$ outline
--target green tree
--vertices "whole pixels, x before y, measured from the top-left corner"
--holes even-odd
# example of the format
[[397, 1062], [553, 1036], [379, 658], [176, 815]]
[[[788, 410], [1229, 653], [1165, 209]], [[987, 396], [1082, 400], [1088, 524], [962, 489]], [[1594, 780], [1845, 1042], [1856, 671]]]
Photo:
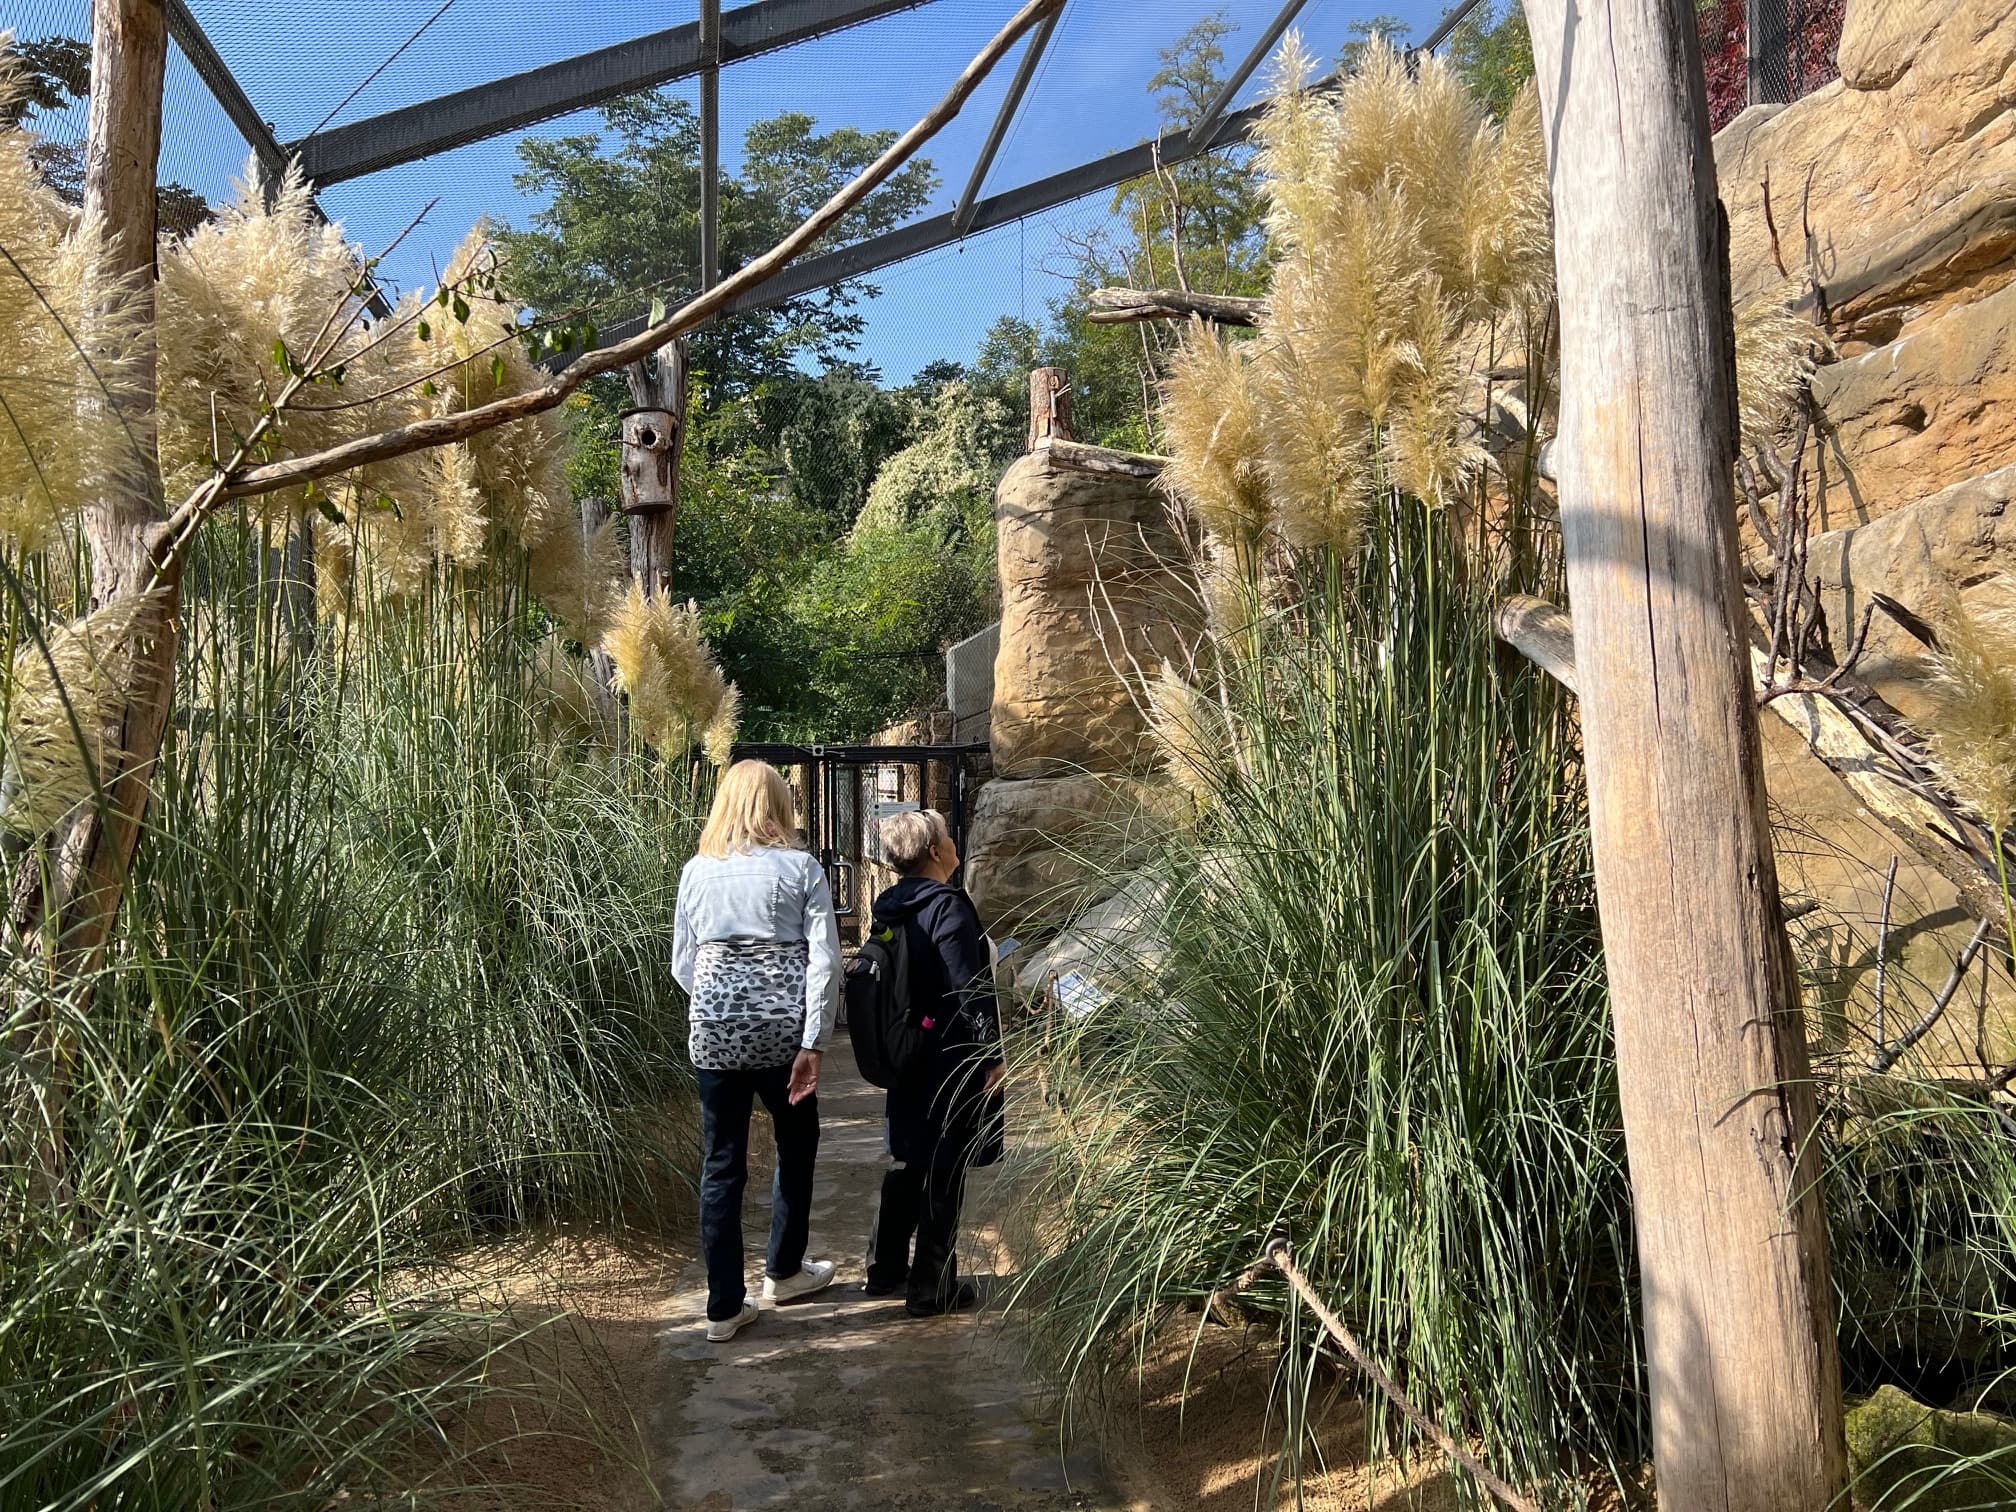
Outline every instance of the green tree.
[[1346, 40], [1339, 52], [1339, 71], [1346, 74], [1355, 72], [1366, 49], [1375, 42], [1383, 42], [1396, 49], [1403, 49], [1412, 31], [1412, 25], [1399, 17], [1383, 14], [1352, 21], [1346, 28]]
[[[498, 233], [515, 294], [545, 315], [592, 307], [597, 323], [646, 311], [654, 295], [673, 305], [697, 291], [699, 259], [700, 131], [693, 105], [671, 95], [650, 92], [601, 106], [603, 131], [521, 142], [517, 187], [548, 200], [524, 228]], [[748, 128], [740, 174], [721, 176], [719, 254], [724, 276], [765, 251], [884, 149], [895, 134], [844, 127], [821, 134], [810, 116], [790, 111]], [[695, 365], [716, 395], [740, 395], [803, 359], [827, 366], [851, 353], [862, 325], [852, 306], [873, 287], [852, 280], [723, 321], [693, 340]], [[836, 243], [881, 231], [913, 215], [927, 202], [937, 180], [928, 160], [914, 159], [835, 228]]]
[[[54, 35], [24, 42], [7, 41], [0, 49], [0, 67], [13, 75], [14, 90], [10, 97], [0, 98], [0, 126], [35, 128], [34, 116], [63, 111], [69, 102], [88, 100], [91, 69], [90, 44], [78, 38]], [[84, 189], [83, 141], [66, 141], [44, 135], [30, 150], [37, 171], [57, 194], [72, 205], [82, 204]], [[162, 235], [182, 236], [207, 219], [212, 210], [200, 192], [171, 181], [157, 187], [157, 224]]]
[[1497, 119], [1503, 119], [1520, 89], [1534, 76], [1534, 64], [1530, 37], [1520, 0], [1506, 0], [1502, 8], [1487, 1], [1449, 38], [1448, 55], [1453, 68]]

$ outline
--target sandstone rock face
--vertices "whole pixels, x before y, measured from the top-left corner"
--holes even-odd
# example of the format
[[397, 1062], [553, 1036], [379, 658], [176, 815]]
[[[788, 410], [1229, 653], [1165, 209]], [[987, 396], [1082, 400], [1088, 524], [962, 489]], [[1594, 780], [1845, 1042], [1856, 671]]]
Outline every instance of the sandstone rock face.
[[[1880, 592], [1935, 623], [1955, 601], [1965, 603], [1970, 591], [2004, 573], [2016, 559], [2016, 463], [1948, 487], [1914, 505], [1885, 516], [1871, 524], [1817, 535], [1809, 545], [1809, 575], [1818, 583], [1833, 637], [1844, 649]], [[1881, 612], [1871, 615], [1869, 633], [1857, 674], [1909, 717], [1926, 709], [1922, 685], [1930, 667], [1921, 644]]]
[[991, 781], [978, 790], [969, 829], [966, 881], [985, 927], [996, 937], [1057, 927], [1112, 890], [1111, 871], [1136, 861], [1138, 813], [1129, 783], [1092, 774], [1069, 777]]
[[[1717, 169], [1731, 224], [1732, 284], [1739, 303], [1814, 268], [1840, 335], [1890, 341], [1923, 315], [2009, 282], [2016, 245], [2016, 217], [2009, 214], [2016, 150], [2016, 0], [1850, 0], [1839, 55], [1842, 79], [1781, 110], [1744, 112], [1715, 142]], [[1767, 222], [1763, 184], [1769, 179], [1771, 213]]]
[[[2016, 562], [2016, 199], [2016, 0], [1848, 0], [1836, 82], [1794, 104], [1745, 110], [1715, 140], [1721, 195], [1730, 215], [1732, 288], [1739, 305], [1765, 292], [1803, 293], [1810, 277], [1841, 354], [1813, 384], [1822, 419], [1806, 455], [1813, 502], [1807, 574], [1818, 583], [1836, 653], [1845, 649], [1878, 592], [1933, 620]], [[1762, 724], [1782, 890], [1819, 906], [1792, 926], [1821, 970], [1820, 1020], [1827, 1038], [1852, 1058], [1868, 1056], [1877, 1030], [1874, 984], [1886, 872], [1898, 856], [1888, 955], [1888, 1024], [1936, 991], [1972, 926], [1952, 882], [1914, 859], [1907, 844], [1869, 813], [1784, 721], [1768, 717]], [[1910, 718], [1926, 712], [1924, 648], [1886, 616], [1875, 615], [1857, 675]], [[2010, 996], [1998, 985], [1987, 1004], [1943, 1026], [1920, 1046], [1918, 1068], [1978, 1069], [1979, 1036], [1997, 1056], [2016, 1052]]]
[[997, 775], [1017, 779], [1132, 770], [1144, 761], [1144, 722], [1122, 674], [1136, 667], [1151, 675], [1161, 659], [1175, 651], [1184, 624], [1195, 622], [1195, 599], [1187, 599], [1173, 570], [1182, 555], [1161, 494], [1151, 483], [1059, 469], [1040, 448], [1012, 464], [996, 492], [997, 550], [1003, 605], [994, 683], [990, 738]]
[[1827, 421], [1820, 443], [1814, 527], [1826, 531], [1865, 523], [2016, 458], [2016, 291], [2014, 284], [1979, 302], [1950, 308], [1892, 344], [1821, 368], [1812, 388]]

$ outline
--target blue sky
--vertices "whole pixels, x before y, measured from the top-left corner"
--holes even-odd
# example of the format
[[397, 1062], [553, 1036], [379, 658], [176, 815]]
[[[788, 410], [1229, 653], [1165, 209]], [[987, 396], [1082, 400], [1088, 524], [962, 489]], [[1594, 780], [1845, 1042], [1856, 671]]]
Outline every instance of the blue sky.
[[[1277, 11], [1279, 0], [1069, 0], [1062, 26], [985, 187], [994, 193], [1153, 136], [1157, 121], [1144, 87], [1164, 49], [1201, 17], [1221, 11], [1237, 29], [1223, 41], [1230, 65]], [[823, 126], [903, 129], [914, 122], [1015, 8], [1015, 0], [932, 0], [916, 9], [723, 71], [723, 153], [732, 172], [744, 127], [783, 108], [808, 112]], [[970, 357], [983, 331], [1002, 313], [1037, 318], [1061, 288], [1071, 242], [1104, 222], [1104, 195], [967, 241], [877, 276], [883, 294], [863, 307], [869, 325], [861, 354], [897, 382], [934, 357]], [[299, 0], [192, 0], [198, 18], [250, 97], [285, 141], [311, 130], [438, 8], [442, 0], [378, 0], [367, 6]], [[447, 11], [333, 118], [338, 124], [693, 19], [696, 0], [451, 0]], [[518, 140], [595, 129], [595, 117], [584, 113], [327, 189], [323, 205], [361, 243], [375, 251], [431, 199], [438, 203], [387, 266], [395, 283], [421, 286], [479, 216], [522, 225], [539, 206], [512, 185]], [[162, 175], [222, 198], [245, 161], [244, 144], [178, 54], [168, 80]], [[1013, 58], [1003, 62], [960, 117], [925, 148], [941, 179], [932, 211], [948, 210], [958, 195], [1013, 70]], [[1354, 19], [1397, 14], [1424, 34], [1444, 8], [1430, 0], [1308, 0], [1298, 24], [1313, 49], [1333, 55]], [[25, 36], [86, 32], [87, 0], [0, 0], [0, 24]], [[79, 111], [47, 125], [52, 133], [82, 131]], [[1264, 72], [1244, 97], [1264, 88]]]

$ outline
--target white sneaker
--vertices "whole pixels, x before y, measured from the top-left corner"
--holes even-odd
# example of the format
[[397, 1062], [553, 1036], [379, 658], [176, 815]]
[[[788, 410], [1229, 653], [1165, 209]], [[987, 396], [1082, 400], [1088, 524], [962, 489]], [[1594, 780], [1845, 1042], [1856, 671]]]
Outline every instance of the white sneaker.
[[706, 1339], [710, 1342], [725, 1342], [731, 1340], [743, 1329], [757, 1320], [760, 1315], [757, 1305], [745, 1302], [737, 1317], [724, 1320], [709, 1320], [706, 1325]]
[[835, 1262], [814, 1260], [803, 1265], [796, 1275], [780, 1280], [766, 1276], [763, 1287], [764, 1300], [775, 1303], [789, 1302], [815, 1293], [831, 1284], [836, 1270]]

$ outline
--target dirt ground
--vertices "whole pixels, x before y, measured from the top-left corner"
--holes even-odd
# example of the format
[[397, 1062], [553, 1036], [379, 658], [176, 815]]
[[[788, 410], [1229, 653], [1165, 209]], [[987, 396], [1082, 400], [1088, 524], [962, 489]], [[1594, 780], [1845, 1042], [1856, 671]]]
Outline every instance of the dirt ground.
[[[830, 1512], [1285, 1512], [1298, 1506], [1291, 1477], [1280, 1474], [1281, 1422], [1268, 1405], [1275, 1357], [1266, 1339], [1234, 1328], [1173, 1329], [1149, 1363], [1141, 1394], [1061, 1453], [1057, 1407], [1028, 1372], [1013, 1332], [992, 1315], [919, 1321], [906, 1317], [899, 1301], [861, 1294], [862, 1252], [882, 1167], [878, 1093], [859, 1080], [843, 1052], [829, 1057], [811, 1253], [840, 1263], [839, 1281], [817, 1299], [773, 1309], [726, 1347], [704, 1342], [704, 1275], [689, 1243], [553, 1233], [483, 1250], [464, 1260], [470, 1301], [531, 1333], [498, 1353], [494, 1373], [517, 1388], [513, 1403], [443, 1427], [440, 1459], [422, 1483], [434, 1490], [487, 1481], [486, 1491], [450, 1493], [446, 1504], [470, 1512], [541, 1506], [619, 1512], [665, 1507], [708, 1512], [791, 1506]], [[1320, 1416], [1314, 1452], [1305, 1454], [1302, 1507], [1313, 1512], [1440, 1512], [1459, 1505], [1441, 1465], [1367, 1469], [1363, 1408], [1341, 1392]], [[984, 1216], [1008, 1195], [995, 1172], [975, 1175], [962, 1266], [986, 1290], [1009, 1264]], [[768, 1221], [768, 1184], [754, 1159], [745, 1223], [751, 1280], [758, 1278]]]

